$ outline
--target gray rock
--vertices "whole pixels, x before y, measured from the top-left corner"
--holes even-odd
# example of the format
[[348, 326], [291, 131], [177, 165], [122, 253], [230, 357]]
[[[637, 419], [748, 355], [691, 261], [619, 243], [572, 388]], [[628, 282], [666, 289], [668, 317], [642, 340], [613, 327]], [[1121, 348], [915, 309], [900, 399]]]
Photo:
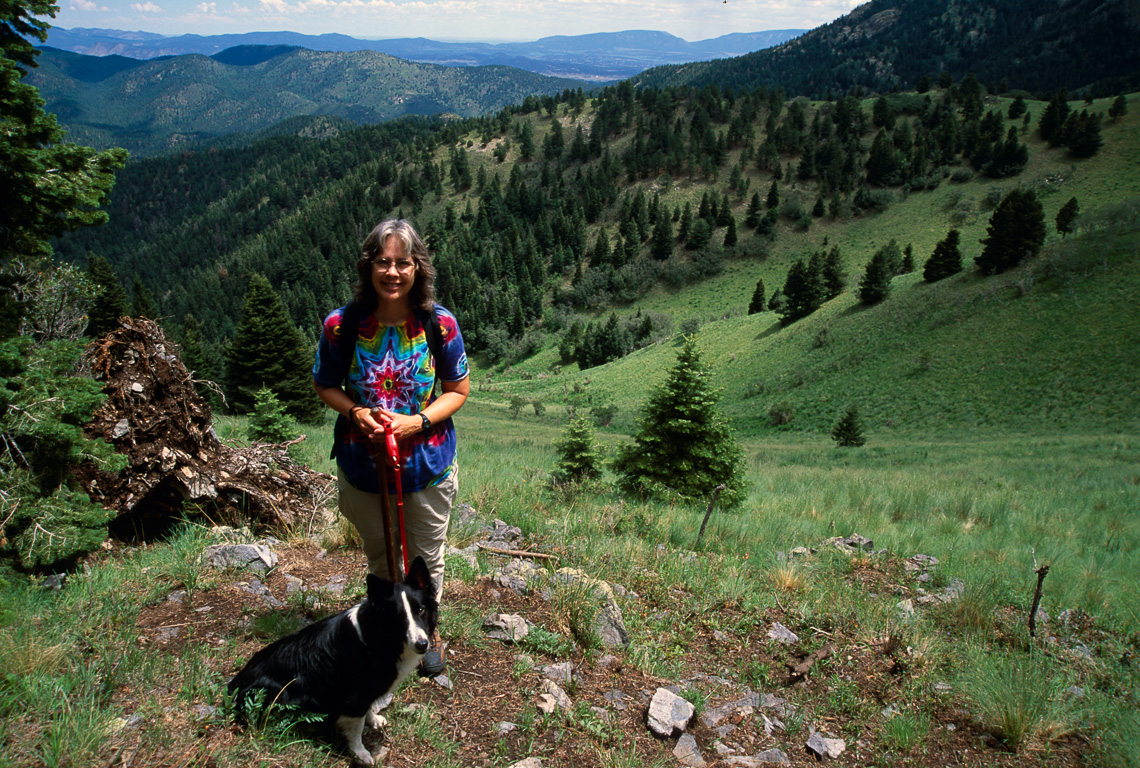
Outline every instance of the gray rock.
[[785, 699], [769, 693], [764, 693], [759, 698], [759, 708], [768, 709], [780, 717], [788, 717], [794, 713], [794, 709]]
[[727, 718], [737, 713], [746, 710], [752, 710], [760, 706], [760, 695], [749, 691], [745, 696], [737, 700], [728, 702], [715, 708], [706, 709], [700, 717], [702, 723], [711, 728], [716, 728]]
[[938, 565], [939, 561], [935, 557], [923, 554], [917, 554], [904, 561], [904, 568], [908, 571], [923, 571], [932, 569]]
[[484, 627], [489, 629], [487, 637], [509, 643], [519, 643], [529, 634], [529, 627], [524, 618], [517, 614], [501, 614], [497, 613], [489, 615], [484, 621]]
[[790, 758], [780, 749], [772, 748], [751, 756], [732, 756], [725, 759], [723, 764], [731, 768], [759, 768], [763, 766], [778, 764], [790, 764]]
[[331, 577], [328, 583], [322, 588], [327, 592], [334, 594], [343, 594], [347, 585], [347, 576], [342, 574], [338, 574]]
[[512, 732], [520, 728], [517, 724], [507, 721], [501, 721], [496, 728], [496, 733], [499, 735], [504, 735]]
[[784, 644], [792, 644], [797, 643], [801, 640], [797, 635], [779, 622], [774, 622], [767, 633], [768, 637]]
[[595, 706], [591, 706], [588, 710], [604, 723], [609, 724], [613, 722], [613, 716], [611, 712], [603, 708]]
[[112, 439], [118, 439], [127, 434], [130, 430], [130, 426], [129, 422], [125, 417], [116, 423], [112, 430]]
[[447, 690], [452, 690], [454, 686], [452, 682], [448, 676], [442, 673], [433, 676], [430, 678], [431, 682]]
[[695, 738], [690, 734], [686, 733], [681, 736], [673, 750], [674, 755], [682, 765], [694, 768], [706, 768], [708, 764], [703, 757], [700, 751]]
[[772, 764], [786, 764], [790, 763], [789, 757], [781, 750], [777, 748], [772, 748], [759, 753], [754, 757], [761, 765]]
[[528, 757], [507, 767], [510, 768], [542, 768], [542, 762], [540, 758], [536, 757]]
[[557, 683], [569, 684], [572, 680], [574, 671], [574, 666], [572, 662], [564, 662], [548, 665], [542, 668], [542, 673], [544, 677]]
[[212, 567], [221, 569], [247, 567], [253, 570], [263, 572], [277, 565], [278, 556], [267, 547], [261, 544], [220, 544], [206, 547], [200, 557], [201, 561]]
[[1064, 691], [1065, 695], [1072, 699], [1083, 700], [1085, 697], [1085, 692], [1084, 688], [1077, 686], [1071, 686]]
[[821, 732], [814, 732], [806, 743], [807, 751], [814, 755], [819, 759], [826, 758], [834, 759], [839, 757], [846, 749], [845, 740], [825, 737]]
[[623, 691], [615, 689], [607, 692], [603, 695], [606, 701], [610, 702], [614, 709], [620, 711], [624, 711], [627, 707], [625, 701], [628, 697]]
[[915, 612], [914, 601], [908, 598], [899, 602], [897, 605], [897, 609], [899, 614], [905, 617], [913, 616]]
[[695, 714], [695, 709], [691, 703], [664, 688], [658, 688], [653, 696], [649, 706], [648, 723], [651, 732], [661, 738], [671, 738], [684, 731]]
[[295, 594], [306, 590], [303, 580], [290, 574], [285, 574], [286, 590], [286, 594]]
[[201, 721], [217, 719], [221, 717], [221, 712], [218, 708], [211, 705], [201, 704], [196, 704], [191, 709], [191, 713], [194, 719]]
[[610, 654], [605, 654], [597, 660], [597, 666], [602, 669], [613, 672], [618, 672], [622, 669], [623, 665], [622, 661], [618, 658]]
[[573, 702], [561, 687], [551, 680], [542, 680], [542, 688], [543, 696], [550, 696], [558, 708], [568, 711], [573, 708]]
[[239, 590], [258, 597], [267, 604], [275, 608], [283, 607], [284, 603], [275, 597], [269, 589], [263, 583], [256, 579], [253, 579], [248, 582], [240, 582], [235, 585]]

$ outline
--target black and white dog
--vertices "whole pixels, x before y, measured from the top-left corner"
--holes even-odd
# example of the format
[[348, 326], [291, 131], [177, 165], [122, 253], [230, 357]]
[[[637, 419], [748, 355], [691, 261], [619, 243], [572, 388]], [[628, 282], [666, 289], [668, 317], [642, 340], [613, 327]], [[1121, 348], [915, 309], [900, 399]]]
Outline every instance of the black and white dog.
[[351, 751], [362, 764], [371, 765], [375, 762], [362, 743], [363, 725], [378, 729], [387, 723], [377, 714], [402, 681], [415, 670], [427, 650], [438, 619], [438, 607], [430, 574], [422, 557], [416, 557], [403, 583], [393, 584], [371, 574], [367, 575], [367, 598], [357, 605], [274, 642], [258, 651], [228, 685], [239, 716], [243, 716], [248, 698], [257, 690], [264, 690], [264, 704], [288, 704], [326, 715], [344, 736]]

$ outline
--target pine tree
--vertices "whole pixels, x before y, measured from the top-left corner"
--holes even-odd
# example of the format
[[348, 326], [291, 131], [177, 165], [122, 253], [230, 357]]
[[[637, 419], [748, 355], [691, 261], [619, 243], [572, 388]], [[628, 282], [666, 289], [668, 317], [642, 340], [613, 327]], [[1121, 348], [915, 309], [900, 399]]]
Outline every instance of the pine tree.
[[781, 317], [782, 324], [787, 325], [816, 311], [823, 302], [823, 289], [821, 275], [813, 272], [800, 258], [790, 268], [781, 294], [784, 302], [783, 307], [777, 310]]
[[852, 404], [833, 427], [830, 433], [832, 437], [840, 447], [860, 447], [866, 444], [866, 440], [863, 434], [863, 426], [859, 416], [856, 405]]
[[656, 226], [654, 227], [651, 246], [651, 254], [656, 261], [667, 261], [673, 254], [675, 243], [671, 218], [663, 215], [658, 218]]
[[872, 258], [868, 264], [859, 286], [858, 293], [861, 302], [868, 305], [877, 304], [886, 299], [890, 291], [890, 283], [893, 273], [889, 260], [883, 249], [880, 249]]
[[745, 224], [749, 227], [754, 229], [758, 227], [762, 213], [762, 203], [758, 192], [752, 194], [746, 215]]
[[729, 215], [726, 232], [724, 238], [724, 248], [731, 248], [737, 245], [738, 239], [737, 227], [736, 224], [735, 217]]
[[1093, 157], [1104, 143], [1101, 135], [1101, 119], [1099, 114], [1089, 114], [1087, 109], [1078, 114], [1073, 114], [1063, 129], [1063, 141], [1074, 157], [1083, 158]]
[[106, 258], [98, 255], [92, 255], [89, 260], [88, 271], [89, 276], [97, 290], [89, 314], [88, 325], [84, 334], [95, 339], [117, 328], [119, 319], [129, 314], [126, 293]]
[[778, 186], [778, 182], [774, 179], [771, 184], [768, 193], [765, 204], [768, 209], [774, 209], [778, 208], [780, 199]]
[[924, 265], [923, 277], [926, 282], [935, 282], [962, 271], [962, 259], [959, 247], [960, 232], [956, 229], [951, 229], [945, 238], [937, 244], [931, 256]]
[[1073, 231], [1074, 222], [1079, 213], [1079, 205], [1077, 199], [1073, 197], [1059, 210], [1056, 216], [1055, 221], [1057, 232], [1061, 234], [1063, 238]]
[[652, 392], [642, 412], [638, 431], [633, 443], [621, 449], [614, 466], [619, 476], [619, 484], [625, 492], [643, 494], [670, 490], [690, 499], [699, 500], [707, 498], [719, 483], [727, 486], [718, 499], [728, 507], [738, 505], [744, 497], [743, 454], [726, 420], [717, 409], [718, 393], [711, 387], [711, 373], [701, 362], [693, 338], [688, 338], [681, 350], [676, 364], [661, 387]]
[[133, 279], [132, 292], [134, 300], [133, 304], [132, 313], [135, 317], [141, 317], [157, 321], [159, 312], [153, 294], [141, 281], [137, 274]]
[[584, 416], [578, 415], [572, 419], [560, 438], [555, 441], [555, 446], [558, 452], [558, 463], [553, 475], [556, 482], [563, 483], [595, 479], [601, 475], [602, 456], [592, 428]]
[[273, 392], [263, 386], [255, 393], [254, 408], [249, 417], [248, 426], [248, 437], [253, 441], [278, 444], [294, 439], [298, 434], [296, 422], [286, 413], [284, 407]]
[[100, 208], [114, 183], [114, 173], [125, 165], [126, 150], [114, 149], [100, 152], [65, 141], [65, 133], [54, 115], [43, 110], [43, 100], [36, 88], [22, 81], [28, 70], [37, 66], [35, 59], [39, 52], [30, 39], [46, 41], [49, 24], [36, 16], [53, 17], [58, 9], [50, 0], [18, 0], [0, 5], [0, 103], [3, 107], [0, 135], [0, 166], [4, 175], [0, 188], [0, 272], [8, 278], [11, 260], [51, 254], [49, 239], [80, 227], [107, 221], [107, 213]]
[[1110, 119], [1114, 122], [1120, 117], [1126, 115], [1128, 111], [1127, 100], [1124, 95], [1119, 95], [1110, 107], [1108, 113]]
[[757, 283], [748, 308], [748, 315], [759, 313], [765, 311], [766, 307], [765, 302], [765, 286], [761, 277]]
[[981, 241], [984, 247], [982, 253], [974, 259], [983, 275], [990, 275], [1007, 270], [1038, 253], [1045, 240], [1045, 228], [1043, 207], [1033, 192], [1014, 189], [1009, 192], [996, 208], [987, 227], [988, 236]]
[[909, 242], [904, 249], [903, 254], [903, 258], [899, 270], [899, 274], [909, 274], [913, 272], [915, 267], [913, 255], [913, 245]]
[[251, 278], [240, 320], [226, 357], [225, 381], [227, 396], [231, 406], [238, 413], [249, 413], [255, 406], [256, 392], [263, 387], [269, 388], [290, 415], [304, 422], [314, 422], [324, 413], [313, 389], [311, 371], [312, 354], [302, 335], [291, 322], [280, 299], [265, 277], [255, 273]]
[[1039, 131], [1042, 138], [1054, 146], [1060, 145], [1062, 141], [1061, 135], [1063, 126], [1069, 115], [1070, 109], [1067, 100], [1067, 94], [1063, 90], [1054, 95], [1048, 104], [1039, 122]]
[[840, 295], [846, 287], [846, 279], [843, 269], [841, 253], [838, 246], [833, 246], [824, 259], [822, 273], [822, 278], [824, 294], [824, 301], [829, 301]]

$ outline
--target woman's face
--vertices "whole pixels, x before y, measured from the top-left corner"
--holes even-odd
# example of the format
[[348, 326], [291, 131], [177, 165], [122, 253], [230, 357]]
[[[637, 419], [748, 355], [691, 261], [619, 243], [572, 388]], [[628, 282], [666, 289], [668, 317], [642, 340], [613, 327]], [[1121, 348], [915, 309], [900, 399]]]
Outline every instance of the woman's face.
[[415, 281], [415, 264], [411, 257], [407, 255], [402, 241], [397, 236], [390, 236], [385, 240], [383, 252], [373, 260], [372, 271], [372, 284], [381, 303], [405, 301], [410, 293]]

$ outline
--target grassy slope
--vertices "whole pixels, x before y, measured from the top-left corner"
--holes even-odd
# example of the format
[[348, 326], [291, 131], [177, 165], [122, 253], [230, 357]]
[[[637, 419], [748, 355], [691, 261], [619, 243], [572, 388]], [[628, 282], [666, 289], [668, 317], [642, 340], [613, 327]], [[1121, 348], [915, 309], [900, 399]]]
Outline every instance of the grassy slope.
[[[791, 428], [825, 432], [848, 402], [858, 402], [871, 431], [955, 433], [983, 429], [1011, 429], [1019, 431], [1134, 430], [1139, 426], [1140, 396], [1133, 385], [1137, 350], [1140, 346], [1140, 318], [1131, 300], [1140, 284], [1135, 235], [1086, 232], [1064, 244], [1052, 229], [1056, 211], [1074, 195], [1086, 214], [1140, 193], [1140, 115], [1133, 112], [1104, 129], [1105, 147], [1094, 160], [1078, 162], [1030, 137], [1032, 162], [1018, 180], [976, 180], [902, 198], [882, 214], [816, 225], [807, 233], [781, 232], [766, 259], [731, 261], [723, 274], [678, 292], [658, 290], [631, 308], [670, 313], [676, 319], [729, 317], [704, 325], [699, 335], [703, 358], [714, 366], [726, 389], [722, 407], [745, 434], [766, 430], [768, 409], [777, 402], [791, 402], [797, 414]], [[990, 216], [985, 200], [992, 187], [1006, 190], [1018, 183], [1036, 188], [1044, 204], [1049, 240], [1036, 270], [1048, 259], [1077, 259], [1089, 262], [1077, 276], [1039, 282], [1018, 299], [1016, 289], [1000, 289], [1024, 278], [1020, 272], [984, 281], [971, 271], [933, 286], [921, 280], [921, 266], [950, 226], [953, 210], [973, 209], [961, 228], [964, 262], [971, 267]], [[496, 385], [553, 403], [563, 401], [575, 383], [583, 387], [590, 404], [612, 402], [620, 408], [616, 426], [628, 430], [649, 386], [662, 380], [675, 357], [674, 347], [668, 344], [636, 352], [615, 363], [582, 372], [572, 366], [551, 377], [555, 355], [550, 349], [496, 379]], [[783, 329], [774, 313], [742, 316], [758, 277], [763, 279], [769, 293], [782, 284], [789, 263], [822, 244], [824, 237], [842, 249], [847, 261], [849, 290], [811, 317]], [[889, 301], [873, 309], [859, 306], [854, 293], [865, 261], [890, 238], [913, 244], [917, 273], [896, 278]], [[827, 343], [820, 347], [816, 339], [826, 329]], [[534, 378], [513, 381], [512, 372]], [[1105, 111], [1107, 100], [1093, 106]]]

